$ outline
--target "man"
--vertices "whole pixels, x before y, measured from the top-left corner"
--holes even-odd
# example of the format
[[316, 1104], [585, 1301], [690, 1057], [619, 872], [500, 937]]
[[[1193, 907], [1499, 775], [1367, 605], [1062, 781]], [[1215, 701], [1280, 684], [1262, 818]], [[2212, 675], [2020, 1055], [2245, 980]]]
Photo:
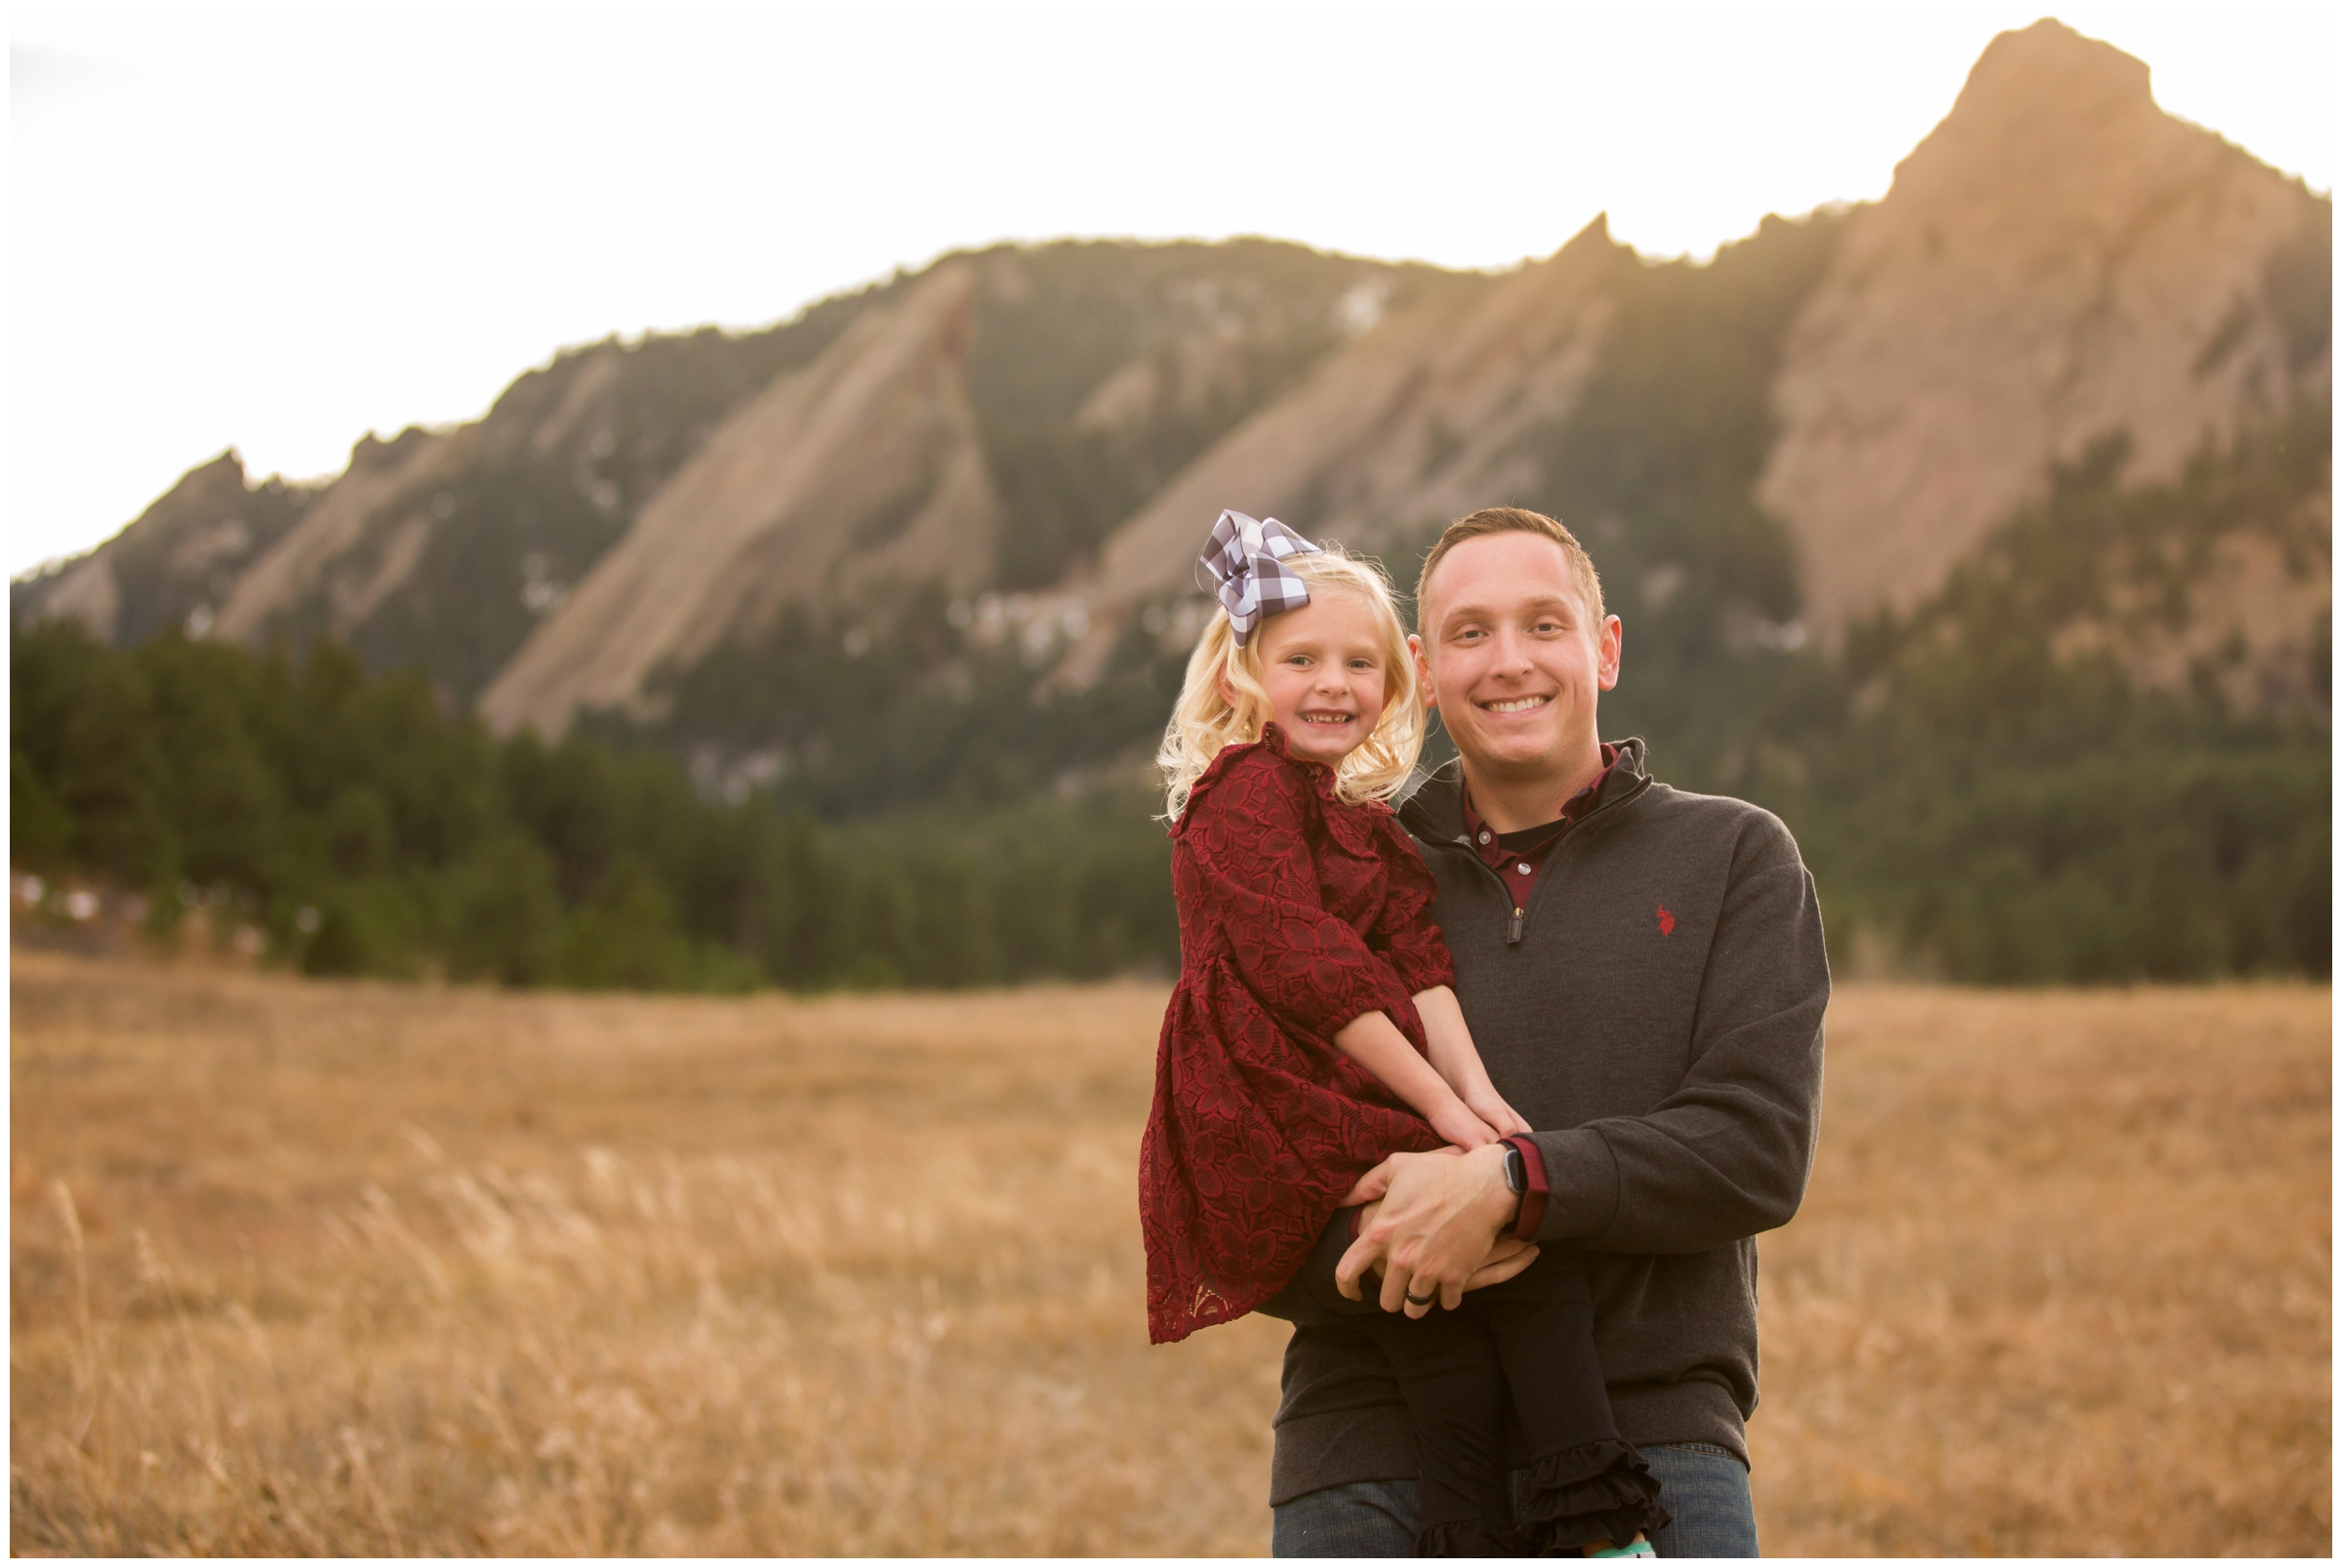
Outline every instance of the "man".
[[[1461, 755], [1419, 786], [1400, 813], [1439, 881], [1438, 920], [1455, 957], [1462, 1009], [1497, 1089], [1538, 1132], [1465, 1154], [1396, 1154], [1360, 1181], [1358, 1235], [1335, 1261], [1348, 1226], [1332, 1227], [1310, 1267], [1353, 1299], [1379, 1268], [1381, 1307], [1419, 1315], [1521, 1266], [1520, 1241], [1575, 1249], [1594, 1291], [1596, 1347], [1620, 1430], [1648, 1460], [1675, 1521], [1654, 1542], [1661, 1555], [1756, 1555], [1744, 1423], [1756, 1404], [1756, 1233], [1788, 1222], [1799, 1203], [1815, 1147], [1829, 976], [1813, 884], [1784, 824], [1746, 802], [1678, 792], [1649, 777], [1640, 741], [1599, 742], [1597, 698], [1619, 679], [1623, 624], [1605, 611], [1591, 559], [1561, 524], [1532, 511], [1495, 507], [1453, 523], [1426, 559], [1418, 588], [1418, 671]], [[1369, 1340], [1338, 1315], [1302, 1310], [1285, 1357], [1272, 1473], [1276, 1555], [1409, 1555], [1414, 1549], [1414, 1444], [1398, 1387]]]

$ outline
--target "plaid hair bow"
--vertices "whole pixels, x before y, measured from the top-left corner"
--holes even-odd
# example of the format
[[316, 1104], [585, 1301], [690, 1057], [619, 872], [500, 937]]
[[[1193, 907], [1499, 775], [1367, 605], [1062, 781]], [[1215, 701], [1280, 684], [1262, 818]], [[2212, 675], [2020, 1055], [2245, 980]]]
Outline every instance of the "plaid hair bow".
[[1272, 518], [1264, 521], [1229, 509], [1220, 512], [1199, 564], [1212, 577], [1218, 597], [1227, 610], [1237, 645], [1242, 647], [1263, 618], [1304, 606], [1311, 600], [1306, 583], [1283, 564], [1286, 558], [1303, 553], [1318, 553], [1319, 548]]

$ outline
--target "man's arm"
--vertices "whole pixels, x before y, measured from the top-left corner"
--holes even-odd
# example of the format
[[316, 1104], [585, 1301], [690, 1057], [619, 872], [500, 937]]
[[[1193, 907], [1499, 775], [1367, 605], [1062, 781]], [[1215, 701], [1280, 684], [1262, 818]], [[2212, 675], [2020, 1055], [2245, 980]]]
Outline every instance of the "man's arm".
[[1705, 1251], [1787, 1223], [1801, 1201], [1815, 1147], [1822, 1079], [1823, 1019], [1831, 985], [1814, 886], [1785, 826], [1768, 816], [1755, 818], [1741, 837], [1702, 983], [1688, 1072], [1681, 1087], [1646, 1115], [1599, 1119], [1579, 1128], [1535, 1134], [1550, 1190], [1536, 1240], [1572, 1240], [1594, 1250], [1662, 1254]]

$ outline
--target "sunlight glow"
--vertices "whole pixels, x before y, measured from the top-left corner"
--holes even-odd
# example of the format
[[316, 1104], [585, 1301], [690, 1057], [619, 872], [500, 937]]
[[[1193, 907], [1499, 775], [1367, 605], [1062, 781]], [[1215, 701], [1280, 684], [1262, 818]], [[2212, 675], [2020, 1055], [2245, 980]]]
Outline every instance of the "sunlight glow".
[[[477, 417], [516, 373], [569, 343], [710, 322], [750, 326], [949, 250], [1007, 238], [1270, 234], [1344, 251], [1491, 268], [1549, 253], [1597, 213], [1645, 253], [1706, 255], [1763, 216], [1883, 194], [1895, 164], [1943, 116], [1984, 44], [2041, 11], [1982, 1], [1959, 6], [909, 7], [595, 11], [17, 11], [12, 21], [12, 571], [99, 543], [191, 466], [233, 443], [256, 474], [332, 472], [363, 431]], [[2330, 189], [2331, 25], [2324, 9], [2087, 4], [2056, 14], [2148, 60], [2163, 105]]]

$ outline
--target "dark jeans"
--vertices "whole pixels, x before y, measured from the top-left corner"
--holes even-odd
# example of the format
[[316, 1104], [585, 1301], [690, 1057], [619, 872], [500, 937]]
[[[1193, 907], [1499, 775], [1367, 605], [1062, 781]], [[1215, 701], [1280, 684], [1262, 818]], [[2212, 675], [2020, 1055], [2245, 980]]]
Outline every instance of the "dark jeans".
[[[1661, 1484], [1660, 1501], [1674, 1519], [1651, 1536], [1661, 1557], [1753, 1557], [1759, 1554], [1748, 1470], [1734, 1455], [1713, 1444], [1650, 1444], [1639, 1453]], [[1379, 1480], [1353, 1483], [1307, 1494], [1273, 1509], [1272, 1550], [1276, 1557], [1376, 1557], [1415, 1555], [1418, 1484], [1412, 1480]], [[1527, 1472], [1514, 1471], [1516, 1486]]]

